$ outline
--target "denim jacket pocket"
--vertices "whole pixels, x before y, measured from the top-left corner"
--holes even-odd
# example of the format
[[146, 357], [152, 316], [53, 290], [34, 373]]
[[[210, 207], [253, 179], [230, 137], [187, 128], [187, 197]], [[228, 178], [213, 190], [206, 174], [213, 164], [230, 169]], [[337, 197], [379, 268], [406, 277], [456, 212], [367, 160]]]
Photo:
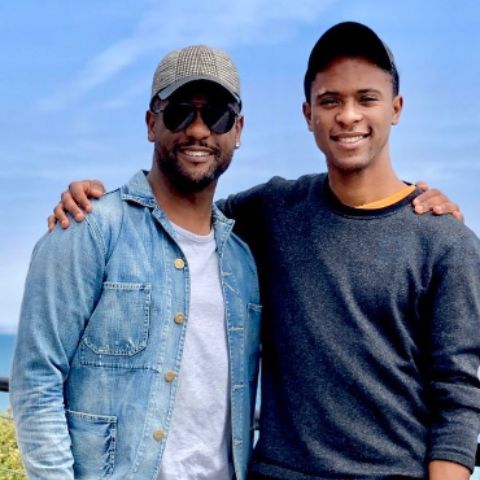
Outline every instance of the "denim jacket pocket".
[[115, 463], [117, 427], [117, 417], [113, 416], [108, 416], [94, 415], [70, 410], [66, 410], [66, 415], [69, 432], [72, 444], [72, 452], [74, 460], [74, 471], [75, 479], [101, 479], [108, 478], [113, 472]]
[[96, 307], [89, 321], [84, 335], [83, 342], [88, 348], [98, 355], [123, 356], [132, 356], [146, 348], [148, 339], [150, 319], [151, 284], [145, 283], [104, 282], [102, 294]]

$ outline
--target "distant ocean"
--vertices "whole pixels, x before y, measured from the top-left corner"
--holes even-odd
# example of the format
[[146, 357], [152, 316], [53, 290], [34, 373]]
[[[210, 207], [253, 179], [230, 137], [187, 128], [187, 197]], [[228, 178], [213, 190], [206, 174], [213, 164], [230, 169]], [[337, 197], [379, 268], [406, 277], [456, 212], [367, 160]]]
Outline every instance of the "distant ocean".
[[[14, 335], [0, 334], [0, 377], [8, 377], [10, 374], [13, 352], [15, 337]], [[8, 394], [0, 391], [0, 413], [6, 410], [9, 404], [8, 398]]]

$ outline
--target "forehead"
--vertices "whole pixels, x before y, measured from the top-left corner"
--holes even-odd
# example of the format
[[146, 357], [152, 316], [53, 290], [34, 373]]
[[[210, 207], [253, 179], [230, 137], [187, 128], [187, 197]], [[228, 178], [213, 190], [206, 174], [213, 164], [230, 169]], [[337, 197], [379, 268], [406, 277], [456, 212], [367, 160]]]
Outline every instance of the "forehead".
[[360, 57], [340, 57], [333, 60], [321, 71], [317, 73], [312, 84], [312, 91], [318, 92], [318, 90], [339, 91], [354, 88], [357, 90], [362, 90], [371, 88], [380, 89], [391, 89], [392, 81], [390, 74], [366, 58]]
[[195, 101], [218, 102], [232, 102], [233, 100], [230, 94], [222, 87], [216, 83], [205, 81], [194, 81], [196, 82], [191, 82], [183, 86], [170, 96], [168, 100], [170, 101], [185, 102]]

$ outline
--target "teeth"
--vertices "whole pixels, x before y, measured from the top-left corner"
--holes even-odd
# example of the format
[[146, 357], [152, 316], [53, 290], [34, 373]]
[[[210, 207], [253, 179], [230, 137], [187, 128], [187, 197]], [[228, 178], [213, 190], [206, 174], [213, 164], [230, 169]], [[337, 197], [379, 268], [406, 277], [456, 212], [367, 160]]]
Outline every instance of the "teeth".
[[363, 139], [365, 137], [361, 136], [356, 136], [352, 137], [339, 137], [337, 140], [344, 143], [354, 143]]
[[204, 151], [190, 150], [184, 150], [183, 153], [190, 156], [195, 157], [205, 157], [210, 155], [209, 152]]

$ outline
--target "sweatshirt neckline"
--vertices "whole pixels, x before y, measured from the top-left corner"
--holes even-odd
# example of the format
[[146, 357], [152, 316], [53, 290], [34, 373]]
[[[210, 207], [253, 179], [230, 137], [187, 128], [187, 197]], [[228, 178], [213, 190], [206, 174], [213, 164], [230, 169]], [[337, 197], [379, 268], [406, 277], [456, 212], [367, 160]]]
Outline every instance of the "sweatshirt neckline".
[[417, 187], [413, 192], [394, 204], [376, 209], [361, 209], [344, 205], [336, 196], [329, 186], [328, 175], [326, 175], [324, 179], [322, 188], [324, 196], [330, 208], [336, 213], [345, 216], [362, 219], [375, 218], [386, 216], [388, 216], [394, 213], [408, 205], [410, 205], [413, 200], [420, 192]]

